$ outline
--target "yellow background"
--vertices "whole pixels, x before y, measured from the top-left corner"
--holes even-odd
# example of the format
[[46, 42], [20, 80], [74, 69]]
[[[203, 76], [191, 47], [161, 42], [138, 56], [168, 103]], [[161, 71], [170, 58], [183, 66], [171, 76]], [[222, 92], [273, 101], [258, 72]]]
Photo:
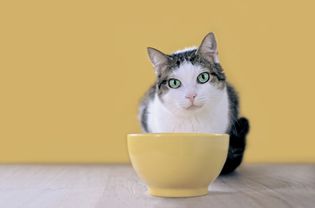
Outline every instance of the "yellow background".
[[314, 54], [315, 48], [314, 1], [186, 1], [112, 1], [9, 1], [0, 3], [0, 162], [127, 162], [126, 133], [140, 131], [136, 116], [138, 100], [153, 81], [154, 74], [146, 52], [146, 46], [155, 47], [167, 53], [187, 46], [198, 45], [205, 34], [212, 30], [216, 33], [221, 61], [229, 79], [237, 88], [241, 96], [241, 112], [250, 119], [252, 128], [249, 138], [246, 162], [315, 162], [314, 114], [315, 64]]

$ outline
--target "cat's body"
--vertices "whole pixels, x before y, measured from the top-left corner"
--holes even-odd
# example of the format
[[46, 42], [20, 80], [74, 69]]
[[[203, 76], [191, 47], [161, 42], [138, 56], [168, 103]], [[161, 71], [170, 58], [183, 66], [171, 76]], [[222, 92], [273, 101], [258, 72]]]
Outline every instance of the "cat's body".
[[213, 33], [209, 33], [204, 39], [200, 47], [188, 49], [176, 52], [171, 55], [167, 55], [155, 49], [149, 48], [148, 51], [157, 75], [157, 81], [149, 90], [141, 103], [139, 115], [142, 127], [145, 132], [159, 133], [164, 132], [188, 132], [211, 133], [226, 133], [230, 134], [230, 144], [228, 158], [223, 169], [222, 173], [227, 173], [233, 171], [241, 163], [246, 144], [245, 140], [249, 127], [247, 119], [243, 118], [239, 118], [239, 100], [234, 88], [227, 81], [221, 65], [219, 64], [216, 47], [216, 42]]

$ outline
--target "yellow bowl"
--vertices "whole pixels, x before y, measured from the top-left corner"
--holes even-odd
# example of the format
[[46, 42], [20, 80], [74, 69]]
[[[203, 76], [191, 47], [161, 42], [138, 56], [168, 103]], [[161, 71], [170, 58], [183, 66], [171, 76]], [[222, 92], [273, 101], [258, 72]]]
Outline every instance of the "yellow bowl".
[[224, 165], [227, 156], [229, 141], [229, 135], [225, 134], [208, 134], [186, 133], [163, 133], [159, 134], [128, 134], [128, 146], [129, 156], [133, 167], [138, 175], [148, 186], [148, 192], [152, 195], [166, 197], [187, 197], [204, 195], [208, 194], [208, 187], [210, 183], [216, 179]]

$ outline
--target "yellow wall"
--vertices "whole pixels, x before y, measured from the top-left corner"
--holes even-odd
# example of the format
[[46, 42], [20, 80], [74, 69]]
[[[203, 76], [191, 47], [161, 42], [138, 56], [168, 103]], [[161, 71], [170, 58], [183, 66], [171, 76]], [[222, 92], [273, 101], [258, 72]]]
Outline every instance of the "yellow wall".
[[214, 31], [217, 36], [221, 61], [228, 77], [241, 93], [242, 113], [250, 118], [252, 126], [246, 158], [246, 162], [315, 162], [315, 139], [314, 135], [315, 103], [314, 95], [315, 85], [315, 45], [314, 10], [315, 4], [310, 1], [192, 1], [113, 1], [48, 1], [9, 1], [0, 3], [0, 162], [128, 162], [126, 147], [126, 134], [130, 132], [139, 132], [136, 116], [138, 99], [154, 80], [154, 74], [146, 54], [146, 46], [154, 46], [168, 53], [184, 47], [198, 44], [207, 32]]

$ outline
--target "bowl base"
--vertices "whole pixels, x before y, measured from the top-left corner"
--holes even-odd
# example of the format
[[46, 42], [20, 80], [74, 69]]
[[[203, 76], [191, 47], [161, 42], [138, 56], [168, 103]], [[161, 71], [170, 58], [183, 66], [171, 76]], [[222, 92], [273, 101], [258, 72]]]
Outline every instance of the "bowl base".
[[156, 188], [151, 187], [147, 189], [149, 193], [150, 194], [154, 196], [165, 197], [193, 197], [207, 195], [208, 193], [208, 187], [202, 188], [181, 189], [174, 189]]

